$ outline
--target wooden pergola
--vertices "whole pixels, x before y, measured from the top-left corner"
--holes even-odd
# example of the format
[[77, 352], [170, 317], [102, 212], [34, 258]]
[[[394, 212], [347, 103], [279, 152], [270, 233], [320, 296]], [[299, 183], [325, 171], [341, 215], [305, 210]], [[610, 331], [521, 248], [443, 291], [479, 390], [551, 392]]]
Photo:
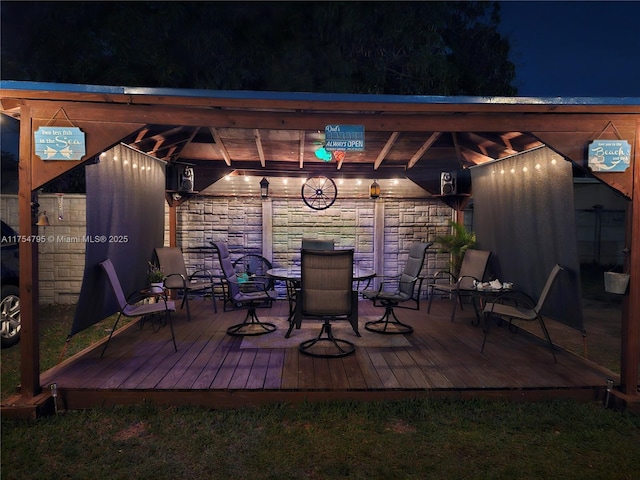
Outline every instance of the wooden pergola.
[[[279, 176], [341, 172], [347, 176], [365, 173], [381, 178], [402, 175], [436, 196], [439, 192], [439, 172], [461, 169], [518, 153], [544, 144], [581, 168], [587, 169], [587, 144], [596, 139], [627, 140], [631, 146], [631, 164], [627, 171], [592, 174], [629, 199], [626, 227], [630, 286], [623, 303], [620, 392], [613, 392], [627, 402], [640, 402], [637, 385], [640, 338], [640, 231], [640, 98], [526, 98], [393, 96], [177, 90], [47, 84], [5, 81], [0, 83], [1, 113], [20, 119], [19, 164], [19, 235], [37, 235], [32, 205], [37, 202], [37, 190], [53, 179], [95, 157], [115, 144], [124, 143], [169, 162], [188, 162], [198, 166], [198, 191], [228, 174], [236, 173]], [[21, 351], [21, 396], [30, 400], [41, 394], [38, 316], [38, 243], [20, 242]], [[72, 126], [80, 128], [86, 136], [86, 153], [79, 161], [44, 160], [35, 154], [34, 133], [42, 126]], [[328, 125], [363, 125], [367, 137], [365, 152], [348, 154], [342, 160], [325, 164], [313, 156], [319, 133]], [[184, 200], [167, 195], [170, 211], [170, 245], [176, 245], [176, 206]], [[461, 210], [465, 198], [452, 196], [442, 199], [451, 207]]]

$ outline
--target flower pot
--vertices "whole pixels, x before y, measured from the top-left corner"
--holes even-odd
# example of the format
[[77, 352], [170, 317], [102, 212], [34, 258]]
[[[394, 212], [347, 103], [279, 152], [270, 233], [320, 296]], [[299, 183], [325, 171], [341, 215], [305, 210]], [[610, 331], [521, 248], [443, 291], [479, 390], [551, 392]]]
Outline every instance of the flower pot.
[[164, 284], [161, 282], [157, 283], [151, 283], [150, 286], [150, 292], [153, 293], [163, 293], [164, 289], [163, 288]]
[[630, 274], [611, 272], [604, 272], [604, 277], [605, 291], [610, 293], [619, 294], [623, 294], [626, 292], [630, 277]]

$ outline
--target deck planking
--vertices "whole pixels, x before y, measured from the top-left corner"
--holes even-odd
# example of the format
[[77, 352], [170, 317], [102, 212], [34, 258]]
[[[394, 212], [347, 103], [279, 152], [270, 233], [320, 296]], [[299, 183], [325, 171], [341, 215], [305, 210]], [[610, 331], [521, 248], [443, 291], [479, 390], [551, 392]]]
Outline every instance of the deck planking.
[[[214, 313], [210, 300], [192, 299], [191, 303], [191, 321], [187, 321], [185, 310], [179, 310], [172, 316], [178, 349], [174, 351], [169, 327], [133, 322], [116, 332], [103, 358], [99, 358], [104, 341], [41, 375], [42, 385], [57, 383], [59, 393], [70, 408], [85, 408], [100, 405], [149, 401], [166, 404], [195, 404], [209, 407], [250, 405], [278, 401], [286, 402], [339, 399], [367, 400], [453, 394], [497, 398], [552, 398], [560, 396], [592, 400], [603, 394], [607, 378], [618, 378], [615, 374], [572, 353], [557, 348], [558, 364], [554, 364], [552, 356], [545, 342], [529, 333], [496, 326], [491, 327], [484, 353], [480, 353], [483, 335], [482, 328], [471, 325], [475, 315], [472, 309], [458, 311], [455, 322], [450, 321], [450, 301], [434, 300], [430, 315], [424, 308], [418, 311], [403, 309], [396, 311], [399, 318], [414, 327], [414, 332], [406, 336], [411, 345], [404, 347], [357, 347], [354, 355], [338, 358], [317, 358], [301, 354], [297, 348], [241, 348], [242, 338], [226, 334], [226, 329], [244, 318], [245, 310]], [[258, 316], [288, 316], [288, 304], [278, 300], [270, 309], [258, 309]], [[383, 310], [361, 300], [359, 307], [361, 317], [381, 315]], [[268, 335], [285, 335], [279, 330]]]

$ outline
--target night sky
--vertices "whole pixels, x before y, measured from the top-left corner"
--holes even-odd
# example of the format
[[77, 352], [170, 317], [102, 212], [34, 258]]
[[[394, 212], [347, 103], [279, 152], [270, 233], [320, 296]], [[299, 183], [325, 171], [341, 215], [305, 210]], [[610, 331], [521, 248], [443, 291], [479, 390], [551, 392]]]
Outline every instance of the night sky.
[[519, 91], [518, 96], [555, 97], [589, 96], [594, 97], [640, 97], [640, 35], [638, 31], [640, 19], [640, 1], [613, 2], [587, 1], [557, 2], [527, 1], [501, 2], [502, 23], [500, 31], [509, 37], [511, 46], [511, 60], [516, 66], [517, 77], [515, 85]]

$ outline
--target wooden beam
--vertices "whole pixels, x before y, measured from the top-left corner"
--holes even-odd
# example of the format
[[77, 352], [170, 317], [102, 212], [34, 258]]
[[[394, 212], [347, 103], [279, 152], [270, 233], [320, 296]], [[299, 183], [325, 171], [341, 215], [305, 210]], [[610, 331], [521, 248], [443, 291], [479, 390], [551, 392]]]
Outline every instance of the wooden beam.
[[621, 337], [622, 341], [621, 348], [621, 387], [623, 392], [638, 399], [638, 363], [640, 359], [640, 152], [640, 122], [638, 120], [635, 135], [635, 143], [631, 165], [633, 173], [633, 193], [627, 216], [627, 248], [630, 249], [626, 266], [630, 274], [629, 293], [623, 298], [623, 307]]
[[304, 160], [305, 142], [306, 132], [303, 130], [299, 130], [299, 167], [301, 170], [304, 166]]
[[377, 170], [380, 165], [388, 152], [392, 147], [401, 132], [394, 131], [390, 136], [385, 145], [380, 152], [377, 157], [374, 163], [374, 170]]
[[411, 168], [419, 161], [422, 156], [433, 144], [440, 136], [442, 132], [433, 132], [416, 153], [412, 157], [407, 165], [407, 169]]
[[[20, 297], [21, 336], [20, 349], [21, 394], [23, 398], [32, 398], [40, 393], [39, 304], [38, 247], [38, 242], [30, 242], [24, 241], [19, 243], [20, 271], [20, 283], [19, 287]], [[33, 129], [29, 105], [23, 105], [21, 109], [21, 115], [19, 141], [19, 188], [18, 192], [19, 224], [19, 234], [24, 238], [31, 238], [38, 233], [38, 227], [34, 226], [34, 212], [36, 219], [38, 214], [37, 197], [32, 188], [33, 157], [31, 153], [33, 149]]]
[[[368, 131], [405, 131], [409, 132], [426, 131], [450, 131], [454, 132], [489, 131], [587, 132], [591, 135], [602, 130], [603, 119], [614, 122], [619, 131], [635, 127], [635, 119], [640, 111], [640, 107], [636, 107], [636, 113], [603, 115], [591, 112], [585, 108], [576, 114], [496, 113], [484, 113], [445, 115], [428, 110], [413, 115], [390, 113], [332, 113], [330, 118], [337, 123], [363, 125]], [[77, 122], [84, 120], [166, 125], [170, 123], [192, 126], [214, 125], [218, 128], [252, 128], [294, 130], [323, 130], [326, 123], [327, 112], [320, 113], [281, 111], [270, 112], [245, 110], [213, 110], [189, 107], [143, 105], [93, 104], [73, 104], [37, 101], [33, 105], [34, 113], [33, 118], [41, 118], [46, 123], [59, 108], [63, 107], [69, 116]]]
[[257, 150], [261, 166], [264, 168], [266, 167], [266, 162], [262, 144], [261, 135], [259, 129], [254, 129], [253, 131]]
[[227, 166], [231, 166], [231, 159], [219, 133], [216, 128], [210, 126], [210, 131], [215, 141], [217, 146], [221, 153], [224, 159]]

